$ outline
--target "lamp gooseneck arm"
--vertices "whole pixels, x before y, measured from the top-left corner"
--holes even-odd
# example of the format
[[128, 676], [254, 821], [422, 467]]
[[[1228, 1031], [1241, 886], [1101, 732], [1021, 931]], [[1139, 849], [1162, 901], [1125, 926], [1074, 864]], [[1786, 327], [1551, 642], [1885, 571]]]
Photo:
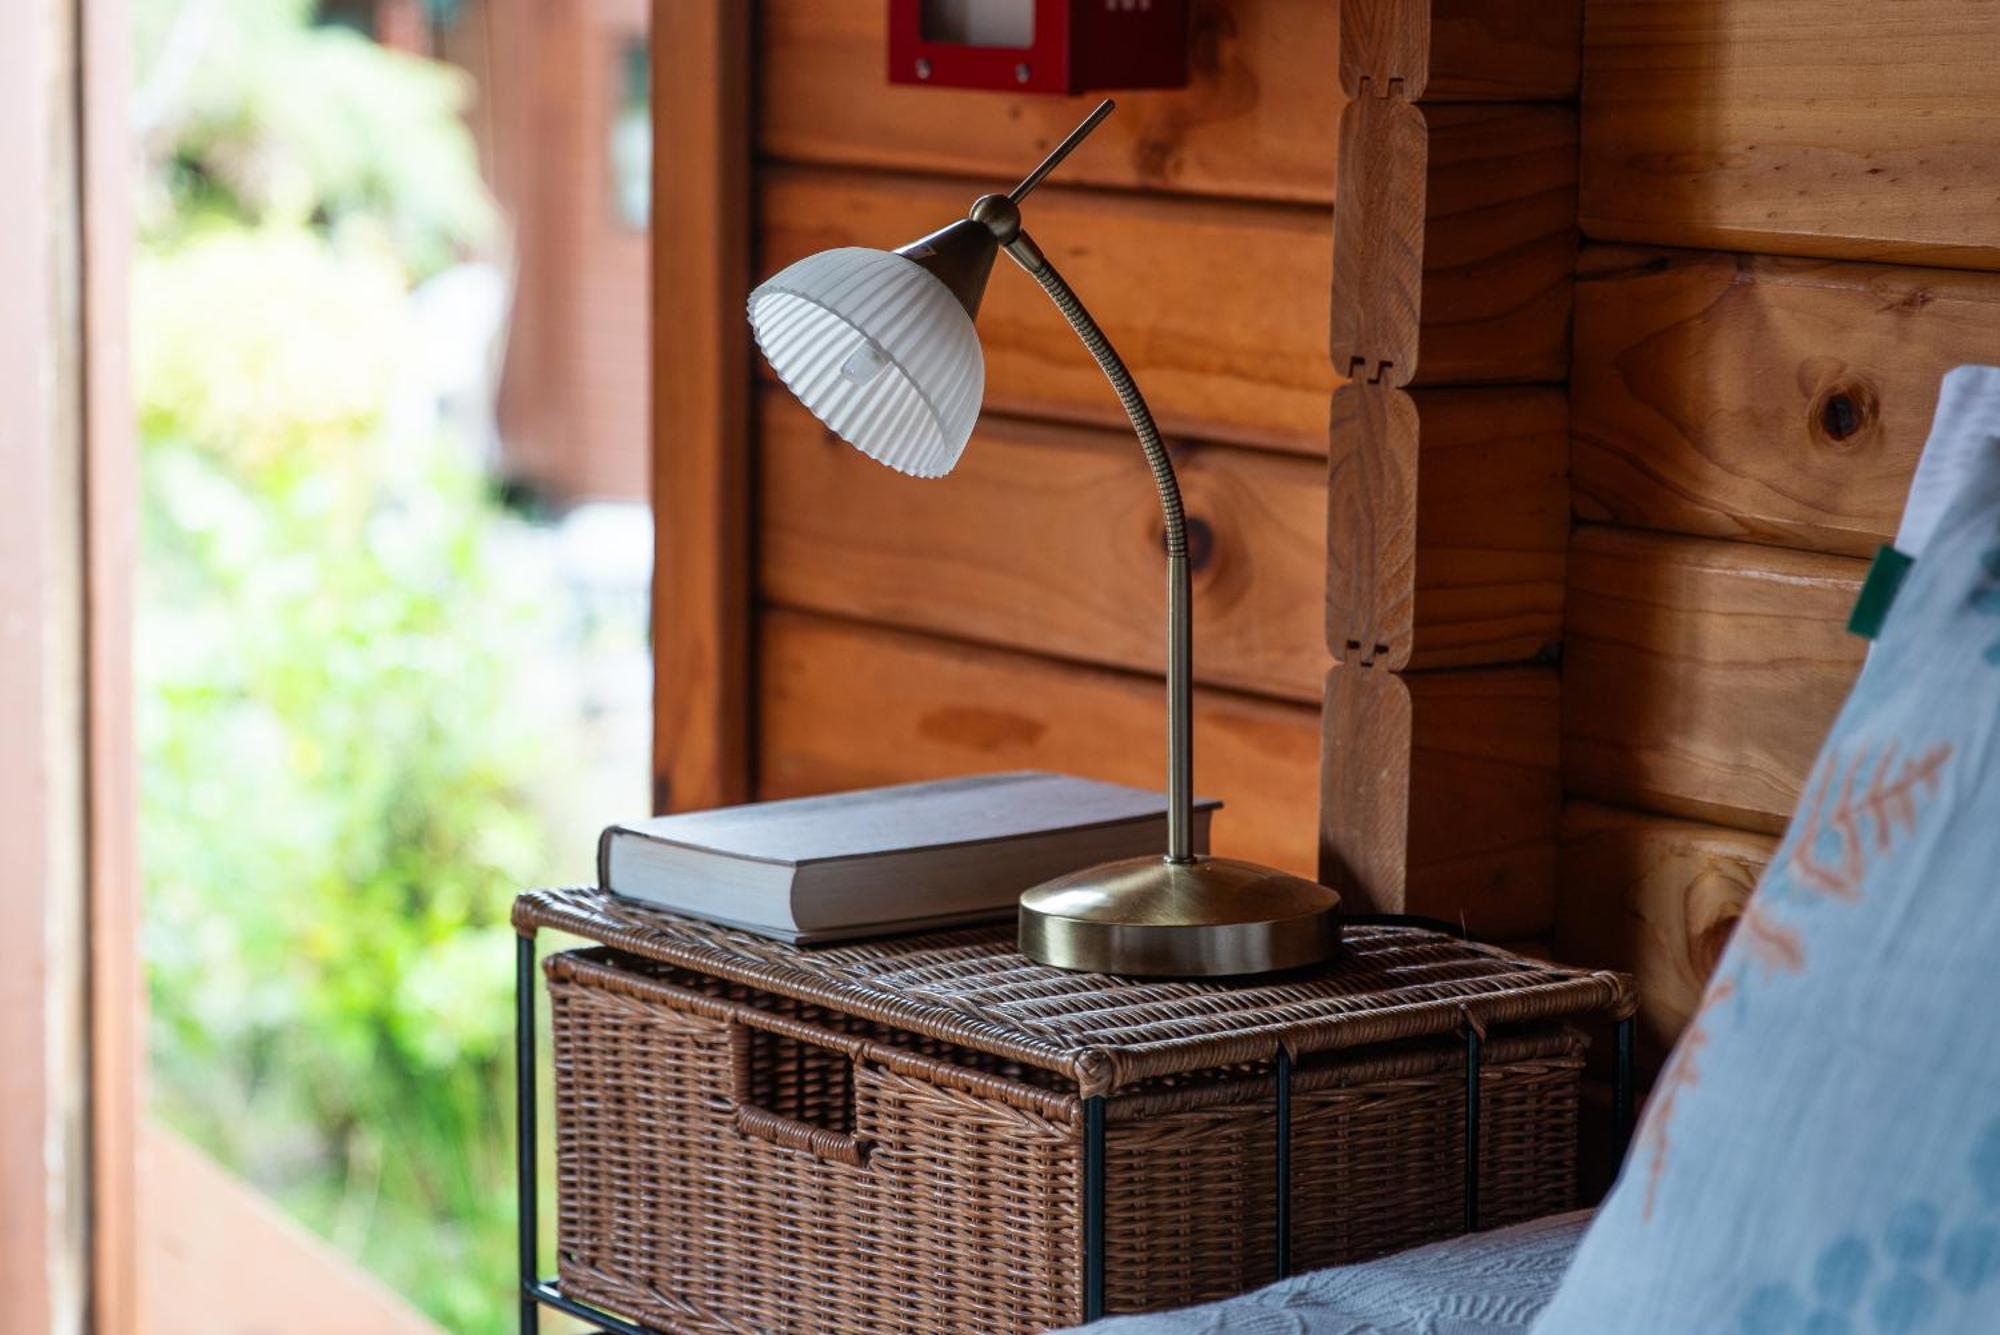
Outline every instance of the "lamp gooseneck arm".
[[1183, 504], [1176, 474], [1147, 405], [1122, 359], [1064, 279], [1024, 231], [1004, 243], [1008, 254], [1043, 288], [1100, 366], [1122, 403], [1151, 469], [1160, 498], [1168, 563], [1167, 616], [1168, 762], [1168, 862], [1193, 862], [1191, 597], [1188, 551]]

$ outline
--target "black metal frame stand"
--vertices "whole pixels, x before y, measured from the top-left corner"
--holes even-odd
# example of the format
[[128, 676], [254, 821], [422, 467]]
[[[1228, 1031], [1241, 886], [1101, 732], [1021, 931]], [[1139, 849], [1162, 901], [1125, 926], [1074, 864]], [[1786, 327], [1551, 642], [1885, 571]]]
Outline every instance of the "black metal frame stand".
[[[660, 1335], [655, 1331], [563, 1294], [558, 1281], [539, 1274], [538, 1103], [536, 1078], [535, 945], [533, 937], [517, 937], [516, 986], [517, 1205], [520, 1291], [519, 1335], [538, 1335], [541, 1308], [546, 1307], [597, 1324], [601, 1335]], [[1084, 1100], [1083, 1189], [1083, 1314], [1086, 1321], [1105, 1316], [1105, 1265], [1106, 1137], [1104, 1096]], [[1291, 1274], [1291, 1155], [1293, 1058], [1282, 1046], [1275, 1061], [1275, 1279]], [[1465, 1231], [1479, 1229], [1480, 1094], [1483, 1038], [1470, 1023], [1465, 1031]], [[1614, 1131], [1619, 1145], [1629, 1143], [1634, 1109], [1633, 1071], [1634, 1017], [1626, 1017], [1615, 1024]], [[1460, 934], [1455, 927], [1429, 920], [1397, 919], [1398, 925], [1417, 925]]]
[[658, 1335], [654, 1331], [562, 1294], [558, 1280], [539, 1277], [539, 1242], [538, 1101], [536, 1055], [535, 978], [535, 938], [521, 934], [516, 941], [516, 972], [517, 1236], [519, 1271], [519, 1335], [539, 1335], [541, 1308], [547, 1307], [598, 1325], [601, 1335]]

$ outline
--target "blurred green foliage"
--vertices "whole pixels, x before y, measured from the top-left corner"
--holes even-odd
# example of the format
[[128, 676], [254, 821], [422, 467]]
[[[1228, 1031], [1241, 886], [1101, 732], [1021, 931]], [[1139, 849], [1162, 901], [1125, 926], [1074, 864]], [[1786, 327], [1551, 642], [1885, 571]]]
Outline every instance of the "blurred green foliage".
[[179, 232], [211, 221], [306, 224], [338, 241], [354, 231], [377, 237], [420, 279], [491, 239], [498, 217], [481, 178], [472, 139], [460, 116], [472, 93], [463, 75], [445, 66], [386, 50], [349, 29], [312, 23], [313, 0], [133, 0], [139, 79], [134, 116], [150, 161], [139, 215], [148, 235]]
[[142, 463], [141, 606], [138, 655], [153, 1091], [156, 1112], [458, 1333], [506, 1329], [512, 1260], [510, 928], [511, 892], [547, 871], [546, 836], [525, 795], [550, 746], [541, 724], [515, 706], [533, 694], [519, 653], [551, 616], [503, 578], [492, 539], [498, 515], [473, 452], [408, 401], [412, 285], [483, 244], [495, 218], [458, 112], [464, 91], [453, 74], [313, 23], [298, 0], [139, 0], [141, 96], [148, 161], [132, 316]]

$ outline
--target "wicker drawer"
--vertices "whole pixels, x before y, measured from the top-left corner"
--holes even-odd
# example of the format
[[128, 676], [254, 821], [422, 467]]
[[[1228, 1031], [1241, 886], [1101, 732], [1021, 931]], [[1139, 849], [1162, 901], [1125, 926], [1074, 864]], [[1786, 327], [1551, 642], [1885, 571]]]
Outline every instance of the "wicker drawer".
[[[1082, 1319], [1084, 1101], [1069, 1077], [787, 996], [600, 948], [552, 957], [546, 965], [553, 1019], [562, 1291], [671, 1332], [1037, 1332]], [[1259, 1063], [1136, 1081], [1105, 1098], [1105, 1294], [1109, 1311], [1133, 1311], [1223, 1296], [1265, 1283], [1274, 1275], [1275, 1145], [1272, 1067]], [[1458, 1232], [1463, 1223], [1464, 1048], [1446, 1037], [1303, 1057], [1292, 1075], [1293, 1262], [1300, 1269], [1357, 1259]], [[1495, 1030], [1485, 1045], [1480, 1104], [1482, 1224], [1496, 1225], [1566, 1208], [1572, 1203], [1581, 1037], [1560, 1023]]]

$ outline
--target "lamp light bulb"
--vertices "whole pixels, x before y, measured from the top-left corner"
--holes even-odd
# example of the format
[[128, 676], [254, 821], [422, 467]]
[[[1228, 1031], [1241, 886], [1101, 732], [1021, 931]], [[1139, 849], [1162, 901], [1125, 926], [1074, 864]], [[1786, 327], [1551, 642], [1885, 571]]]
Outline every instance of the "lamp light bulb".
[[890, 363], [889, 355], [871, 340], [863, 339], [860, 345], [847, 358], [841, 366], [840, 375], [857, 386], [866, 385], [877, 377]]

